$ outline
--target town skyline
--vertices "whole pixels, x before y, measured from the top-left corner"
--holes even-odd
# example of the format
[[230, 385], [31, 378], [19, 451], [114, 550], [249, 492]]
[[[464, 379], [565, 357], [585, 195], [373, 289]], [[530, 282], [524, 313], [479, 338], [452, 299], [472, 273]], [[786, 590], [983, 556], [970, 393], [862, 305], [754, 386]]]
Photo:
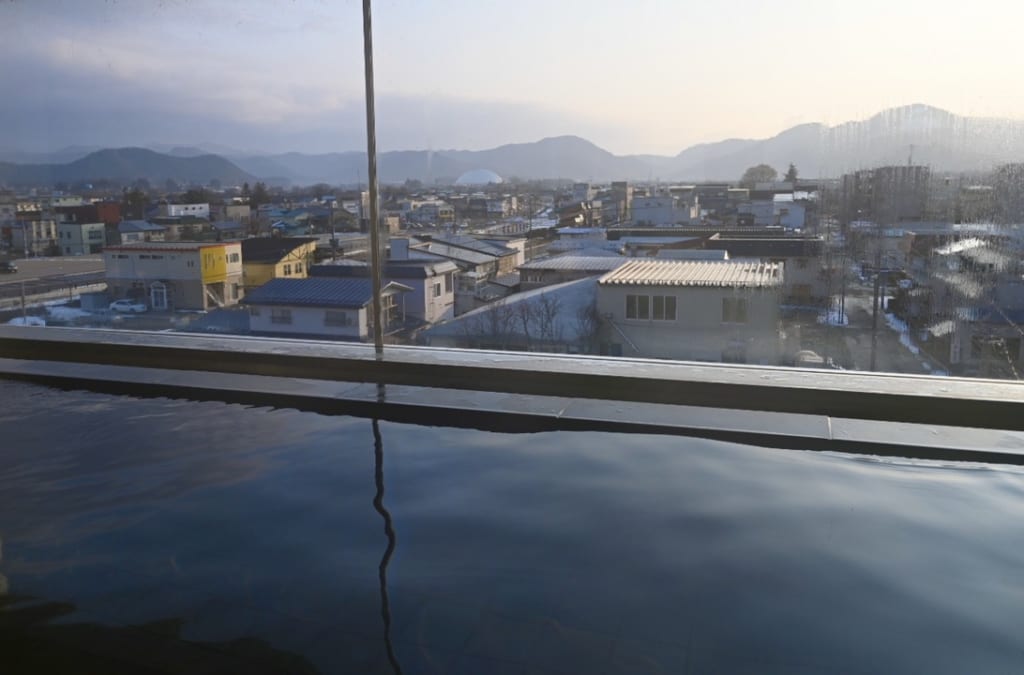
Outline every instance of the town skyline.
[[[981, 1], [967, 9], [953, 3], [922, 3], [915, 0], [894, 8], [870, 1], [852, 11], [796, 1], [786, 11], [766, 10], [742, 1], [729, 10], [648, 1], [628, 8], [583, 2], [507, 4], [447, 3], [444, 14], [406, 2], [374, 6], [379, 146], [383, 149], [481, 149], [563, 135], [579, 135], [616, 154], [675, 154], [695, 144], [731, 138], [762, 138], [802, 123], [836, 124], [868, 117], [878, 111], [920, 101], [965, 116], [1024, 119], [1024, 95], [1002, 85], [1020, 63], [1005, 33], [1023, 9], [999, 6], [1004, 21], [992, 22]], [[211, 142], [258, 153], [346, 151], [363, 147], [362, 61], [359, 4], [304, 1], [280, 7], [272, 3], [139, 2], [7, 3], [0, 7], [0, 54], [6, 61], [0, 85], [18, 94], [0, 115], [0, 148], [39, 151], [74, 145], [117, 146]], [[866, 49], [865, 35], [885, 49]], [[781, 40], [797, 30], [801, 40]]]

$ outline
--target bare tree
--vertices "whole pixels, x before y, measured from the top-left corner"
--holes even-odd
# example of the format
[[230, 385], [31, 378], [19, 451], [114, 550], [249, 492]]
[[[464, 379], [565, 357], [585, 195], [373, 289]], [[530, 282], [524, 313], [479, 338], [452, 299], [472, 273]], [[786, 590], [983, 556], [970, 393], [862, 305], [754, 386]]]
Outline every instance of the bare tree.
[[596, 301], [596, 299], [589, 304], [582, 306], [577, 309], [575, 321], [581, 352], [586, 353], [594, 353], [594, 343], [597, 338], [601, 323]]
[[538, 299], [537, 313], [539, 326], [540, 339], [549, 344], [560, 342], [562, 337], [562, 325], [557, 321], [561, 303], [558, 298], [552, 296], [546, 293], [541, 293]]
[[522, 332], [525, 343], [525, 350], [529, 351], [531, 347], [531, 330], [532, 324], [535, 320], [536, 313], [530, 301], [522, 301], [517, 303], [514, 308], [515, 319]]

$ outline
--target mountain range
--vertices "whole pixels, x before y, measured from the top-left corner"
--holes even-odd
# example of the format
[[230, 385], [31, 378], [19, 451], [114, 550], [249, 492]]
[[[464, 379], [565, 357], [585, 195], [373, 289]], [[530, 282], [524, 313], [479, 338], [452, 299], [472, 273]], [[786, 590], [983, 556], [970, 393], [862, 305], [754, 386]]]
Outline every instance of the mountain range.
[[[782, 172], [793, 162], [805, 177], [835, 177], [857, 168], [912, 162], [944, 171], [973, 171], [989, 169], [1000, 163], [1024, 160], [1024, 121], [960, 116], [928, 105], [917, 104], [883, 111], [867, 119], [835, 125], [809, 124], [795, 126], [767, 139], [732, 139], [692, 146], [673, 156], [643, 155], [615, 155], [578, 136], [563, 136], [481, 150], [396, 151], [379, 153], [378, 165], [381, 182], [453, 180], [465, 171], [484, 167], [504, 176], [525, 179], [559, 178], [598, 181], [614, 179], [707, 180], [737, 180], [748, 167], [765, 162]], [[365, 182], [366, 157], [364, 152], [258, 154], [205, 144], [199, 147], [159, 146], [160, 152], [139, 148], [107, 149], [69, 148], [53, 154], [0, 153], [0, 184], [21, 185], [111, 179], [128, 181], [144, 177], [157, 185], [169, 178], [181, 182], [205, 183], [215, 179], [228, 186], [261, 180], [274, 184], [353, 184]]]

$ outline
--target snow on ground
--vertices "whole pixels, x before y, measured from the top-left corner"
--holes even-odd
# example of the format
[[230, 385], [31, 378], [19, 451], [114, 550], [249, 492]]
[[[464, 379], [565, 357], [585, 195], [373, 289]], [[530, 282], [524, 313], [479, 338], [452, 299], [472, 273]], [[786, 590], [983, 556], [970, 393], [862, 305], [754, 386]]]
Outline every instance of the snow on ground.
[[849, 319], [848, 314], [844, 315], [838, 310], [829, 310], [827, 314], [820, 314], [817, 318], [817, 322], [821, 324], [825, 324], [833, 326], [845, 326], [849, 324]]
[[46, 326], [46, 322], [43, 318], [35, 316], [28, 316], [26, 317], [16, 317], [8, 321], [6, 325], [27, 326]]
[[75, 319], [93, 316], [90, 312], [79, 308], [63, 306], [51, 306], [47, 308], [48, 315], [53, 319], [63, 321], [71, 321]]
[[899, 333], [899, 341], [904, 346], [914, 355], [919, 355], [920, 351], [918, 347], [911, 340], [909, 328], [906, 323], [898, 318], [894, 315], [886, 312], [884, 315], [887, 325], [893, 330]]

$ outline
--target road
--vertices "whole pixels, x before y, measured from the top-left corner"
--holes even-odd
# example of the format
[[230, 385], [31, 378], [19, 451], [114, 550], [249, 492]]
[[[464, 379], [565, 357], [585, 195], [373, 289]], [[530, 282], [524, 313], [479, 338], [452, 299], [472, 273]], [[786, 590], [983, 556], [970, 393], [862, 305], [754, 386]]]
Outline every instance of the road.
[[17, 273], [9, 275], [0, 275], [0, 284], [52, 277], [88, 273], [102, 272], [104, 268], [103, 258], [99, 256], [81, 256], [79, 257], [62, 257], [21, 259], [12, 261], [20, 268]]
[[[846, 342], [856, 370], [866, 371], [870, 369], [872, 334], [872, 290], [865, 287], [851, 289], [846, 302], [849, 325], [843, 329]], [[941, 366], [930, 359], [923, 353], [916, 353], [901, 342], [899, 334], [887, 325], [884, 317], [880, 313], [878, 323], [876, 361], [876, 371], [883, 372], [917, 374], [925, 374], [938, 371]]]
[[25, 294], [29, 296], [75, 286], [83, 286], [102, 282], [105, 276], [103, 258], [98, 256], [34, 258], [14, 261], [19, 269], [17, 273], [0, 275], [0, 298], [9, 298], [21, 295], [23, 286]]

